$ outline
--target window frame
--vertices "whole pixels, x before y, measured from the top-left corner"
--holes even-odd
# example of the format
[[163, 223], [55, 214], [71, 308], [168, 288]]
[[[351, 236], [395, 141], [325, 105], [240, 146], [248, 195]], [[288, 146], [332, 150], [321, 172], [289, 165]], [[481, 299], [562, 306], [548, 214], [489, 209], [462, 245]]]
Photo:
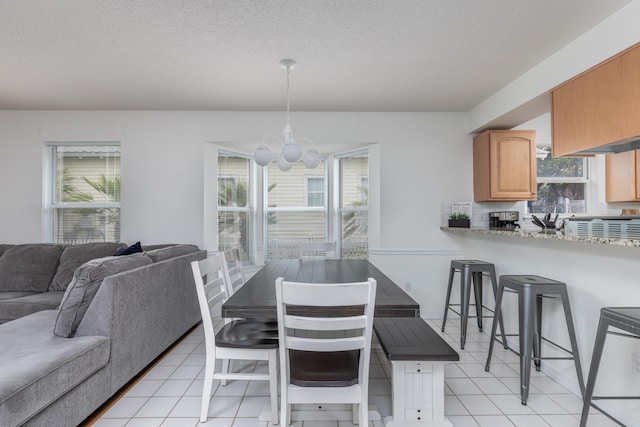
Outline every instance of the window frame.
[[[345, 152], [335, 155], [334, 161], [335, 179], [335, 183], [334, 206], [336, 206], [334, 220], [336, 225], [335, 229], [336, 239], [338, 243], [338, 251], [342, 257], [344, 244], [343, 233], [343, 214], [351, 212], [357, 213], [360, 212], [367, 212], [367, 221], [369, 221], [370, 201], [368, 197], [366, 206], [343, 206], [343, 180], [344, 176], [341, 161], [345, 159], [359, 157], [365, 155], [367, 156], [367, 176], [361, 175], [357, 178], [360, 186], [366, 178], [367, 184], [366, 188], [370, 190], [370, 177], [371, 173], [370, 150], [366, 148], [348, 152]], [[367, 229], [367, 247], [369, 247], [370, 241], [370, 233]], [[359, 199], [363, 201], [362, 194]]]
[[[221, 206], [218, 204], [219, 196], [219, 181], [221, 178], [237, 182], [237, 177], [231, 176], [227, 174], [220, 175], [218, 170], [216, 177], [216, 208], [217, 212], [231, 212], [246, 213], [249, 222], [247, 225], [247, 259], [242, 263], [254, 263], [256, 259], [256, 227], [255, 188], [259, 185], [256, 181], [255, 176], [255, 165], [253, 161], [253, 157], [245, 154], [224, 149], [217, 149], [216, 163], [219, 162], [220, 157], [237, 157], [248, 161], [247, 182], [248, 187], [247, 192], [247, 206], [241, 207], [235, 206]], [[217, 250], [221, 250], [218, 224], [216, 222]]]
[[[584, 184], [584, 188], [585, 214], [590, 214], [592, 209], [592, 198], [591, 196], [595, 183], [592, 178], [593, 175], [592, 158], [586, 157], [581, 157], [583, 164], [583, 172], [582, 177], [544, 177], [536, 176], [536, 193], [539, 184]], [[530, 217], [533, 215], [538, 215], [543, 212], [532, 212], [529, 208], [529, 203], [525, 201], [524, 206], [526, 217]], [[560, 218], [568, 217], [574, 214], [564, 212], [558, 214]], [[550, 148], [548, 147], [540, 147], [543, 148]]]
[[[98, 147], [118, 147], [121, 159], [121, 141], [44, 141], [43, 162], [43, 242], [54, 243], [56, 234], [55, 213], [55, 209], [100, 209], [104, 208], [121, 210], [121, 202], [58, 202], [58, 187], [57, 174], [58, 160], [57, 156], [59, 147], [83, 147], [87, 146]], [[119, 174], [121, 177], [121, 164], [120, 162]], [[120, 193], [122, 193], [122, 181], [121, 183]], [[121, 227], [121, 217], [118, 225]]]
[[[340, 172], [338, 165], [341, 158], [367, 154], [369, 159], [367, 177], [370, 189], [372, 179], [371, 175], [372, 159], [377, 159], [378, 152], [374, 146], [359, 149], [325, 156], [321, 156], [325, 166], [324, 176], [326, 208], [322, 207], [276, 207], [268, 208], [269, 199], [268, 194], [269, 181], [268, 176], [268, 167], [258, 167], [253, 160], [253, 156], [215, 143], [205, 143], [205, 155], [208, 160], [205, 165], [205, 189], [211, 188], [205, 191], [205, 218], [212, 216], [217, 203], [218, 168], [212, 165], [217, 165], [219, 155], [228, 155], [246, 158], [250, 160], [250, 201], [253, 207], [253, 231], [250, 236], [254, 250], [248, 264], [260, 265], [264, 263], [269, 249], [268, 244], [268, 222], [269, 212], [321, 211], [325, 213], [325, 232], [327, 241], [336, 241], [338, 245], [338, 254], [341, 254], [342, 239], [341, 214], [339, 210]], [[213, 250], [219, 250], [219, 242], [217, 232], [217, 222], [215, 226], [215, 232], [209, 221], [205, 221], [205, 245]], [[371, 243], [372, 224], [369, 216], [367, 238], [369, 247]], [[371, 211], [371, 199], [369, 199], [367, 207], [352, 207], [354, 209]], [[372, 182], [377, 186], [377, 180], [375, 175]], [[211, 187], [215, 181], [215, 190]]]

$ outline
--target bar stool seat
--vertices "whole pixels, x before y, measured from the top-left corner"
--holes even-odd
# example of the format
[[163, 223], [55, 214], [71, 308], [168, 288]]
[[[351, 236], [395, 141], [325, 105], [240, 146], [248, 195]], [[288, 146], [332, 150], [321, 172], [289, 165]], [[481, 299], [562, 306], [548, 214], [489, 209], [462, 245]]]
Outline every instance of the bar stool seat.
[[[479, 330], [482, 331], [483, 325], [482, 318], [493, 318], [493, 315], [483, 315], [483, 308], [493, 313], [493, 310], [487, 307], [482, 304], [482, 281], [483, 275], [487, 275], [491, 279], [494, 298], [496, 297], [497, 289], [497, 282], [494, 264], [479, 260], [452, 260], [450, 266], [450, 271], [448, 283], [447, 294], [441, 331], [444, 332], [449, 309], [461, 317], [461, 349], [464, 349], [466, 339], [468, 315], [469, 315], [469, 306], [474, 305], [476, 310], [476, 317]], [[455, 272], [460, 272], [460, 304], [451, 304], [450, 300]], [[500, 315], [498, 318], [503, 339], [503, 344], [506, 349], [506, 340], [504, 336], [504, 330], [502, 318]], [[475, 304], [469, 304], [472, 284], [474, 290]], [[460, 306], [460, 312], [455, 311], [451, 306]]]
[[[593, 396], [594, 388], [607, 334], [623, 336], [637, 339], [640, 338], [640, 307], [603, 307], [601, 311], [593, 352], [584, 398], [580, 426], [582, 427], [586, 426], [588, 416], [590, 407], [594, 407], [608, 417], [619, 423], [620, 422], [597, 405], [593, 403], [593, 400], [616, 399], [640, 399], [640, 396]], [[622, 333], [613, 331], [609, 331], [610, 326], [626, 332]]]
[[[536, 370], [540, 370], [541, 359], [568, 359], [574, 361], [581, 392], [584, 396], [584, 382], [568, 295], [565, 283], [535, 275], [502, 275], [499, 280], [490, 345], [485, 370], [489, 371], [496, 331], [496, 319], [501, 313], [504, 290], [518, 293], [519, 334], [506, 334], [506, 336], [519, 336], [519, 351], [508, 348], [520, 356], [520, 363], [521, 402], [525, 406], [528, 398], [531, 367], [531, 361], [535, 364]], [[542, 337], [542, 298], [554, 295], [560, 298], [563, 308], [571, 346], [571, 350], [566, 349], [551, 341]], [[541, 346], [542, 340], [551, 344], [570, 354], [571, 357], [541, 357]]]

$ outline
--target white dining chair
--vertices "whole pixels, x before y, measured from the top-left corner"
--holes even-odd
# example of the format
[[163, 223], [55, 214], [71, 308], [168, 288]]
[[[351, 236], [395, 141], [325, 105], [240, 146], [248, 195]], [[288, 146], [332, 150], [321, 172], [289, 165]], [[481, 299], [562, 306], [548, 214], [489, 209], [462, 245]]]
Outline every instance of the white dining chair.
[[[375, 303], [376, 281], [370, 278], [366, 282], [338, 284], [297, 283], [278, 278], [276, 282], [276, 292], [280, 357], [281, 394], [281, 424], [286, 427], [291, 421], [291, 405], [319, 403], [332, 404], [352, 404], [353, 423], [368, 427], [368, 384], [372, 329]], [[344, 306], [363, 307], [362, 311], [354, 310], [352, 315], [344, 312]], [[304, 306], [301, 311], [295, 306]], [[336, 307], [334, 314], [330, 307]]]
[[299, 242], [299, 256], [300, 260], [307, 258], [337, 258], [337, 244], [334, 240], [334, 242]]
[[240, 250], [237, 248], [227, 250], [222, 253], [224, 257], [224, 263], [226, 278], [226, 282], [230, 285], [227, 289], [228, 298], [234, 293], [243, 286], [246, 280], [243, 265], [241, 258]]
[[[206, 361], [204, 383], [202, 397], [200, 421], [206, 423], [211, 396], [213, 380], [218, 378], [224, 386], [227, 380], [260, 380], [269, 381], [271, 401], [271, 423], [278, 424], [277, 387], [277, 358], [278, 346], [277, 331], [260, 321], [253, 319], [241, 319], [225, 323], [216, 331], [215, 325], [223, 322], [214, 322], [214, 318], [220, 315], [220, 306], [228, 297], [226, 289], [223, 254], [218, 253], [208, 256], [205, 260], [191, 262], [205, 335]], [[228, 360], [260, 360], [268, 362], [268, 374], [248, 372], [233, 372], [229, 370]], [[223, 362], [220, 371], [216, 373], [216, 363], [219, 359]]]

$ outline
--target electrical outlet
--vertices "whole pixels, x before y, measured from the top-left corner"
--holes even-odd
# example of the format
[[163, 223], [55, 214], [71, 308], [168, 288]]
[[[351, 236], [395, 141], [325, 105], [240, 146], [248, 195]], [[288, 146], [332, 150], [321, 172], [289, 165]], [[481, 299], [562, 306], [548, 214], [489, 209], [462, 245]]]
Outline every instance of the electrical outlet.
[[632, 358], [631, 356], [632, 361], [631, 365], [632, 369], [632, 373], [636, 376], [640, 376], [640, 354], [634, 353], [632, 353]]

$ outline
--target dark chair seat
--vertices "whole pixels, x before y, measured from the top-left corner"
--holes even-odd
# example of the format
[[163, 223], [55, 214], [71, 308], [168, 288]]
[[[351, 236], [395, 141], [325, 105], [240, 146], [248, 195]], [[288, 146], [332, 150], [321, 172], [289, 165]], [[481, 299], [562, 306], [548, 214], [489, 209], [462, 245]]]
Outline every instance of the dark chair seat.
[[[336, 352], [327, 352], [323, 353], [297, 350], [290, 350], [290, 383], [302, 387], [347, 387], [358, 383], [358, 372], [359, 350], [344, 351]], [[327, 369], [330, 365], [331, 369]]]
[[277, 333], [278, 328], [277, 319], [273, 318], [246, 318], [246, 320], [254, 321], [263, 323], [265, 327], [269, 330], [273, 330]]
[[216, 345], [220, 347], [239, 348], [260, 348], [264, 349], [271, 348], [279, 348], [277, 326], [275, 329], [267, 323], [251, 319], [242, 319], [233, 321], [222, 327], [215, 337]]

